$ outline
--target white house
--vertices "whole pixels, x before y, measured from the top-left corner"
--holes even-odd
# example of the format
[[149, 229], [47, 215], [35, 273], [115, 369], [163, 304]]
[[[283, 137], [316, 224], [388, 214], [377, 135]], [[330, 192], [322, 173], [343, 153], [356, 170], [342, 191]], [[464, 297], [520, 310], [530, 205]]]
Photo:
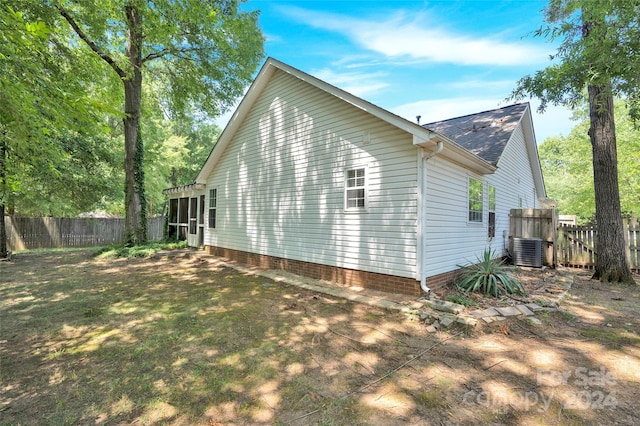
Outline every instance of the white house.
[[509, 211], [513, 208], [535, 208], [546, 198], [529, 105], [525, 103], [420, 126], [316, 78], [273, 59], [268, 59], [224, 130], [193, 184], [164, 190], [170, 200], [170, 233], [189, 240], [189, 246], [203, 246], [209, 253], [261, 268], [283, 269], [303, 275], [387, 291], [414, 294], [448, 283], [459, 265], [475, 260], [488, 246], [503, 256], [508, 243]]

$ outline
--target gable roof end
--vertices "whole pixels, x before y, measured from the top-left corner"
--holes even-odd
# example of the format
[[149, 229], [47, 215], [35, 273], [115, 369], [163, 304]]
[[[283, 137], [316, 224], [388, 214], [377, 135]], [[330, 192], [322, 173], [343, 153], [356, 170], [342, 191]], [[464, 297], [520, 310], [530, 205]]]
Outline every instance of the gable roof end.
[[530, 104], [527, 102], [478, 113], [436, 122], [424, 124], [424, 127], [445, 135], [467, 150], [477, 155], [494, 166], [498, 166], [507, 143], [511, 140], [514, 131], [521, 125], [524, 136], [525, 145], [529, 162], [531, 166], [535, 185], [541, 201], [546, 199], [546, 192], [538, 153], [531, 112]]
[[414, 145], [424, 146], [428, 144], [433, 145], [440, 140], [457, 155], [462, 163], [480, 173], [491, 173], [495, 172], [495, 167], [473, 153], [463, 149], [450, 139], [442, 135], [403, 118], [347, 92], [332, 85], [272, 58], [268, 58], [229, 121], [193, 183], [206, 183], [206, 179], [212, 171], [227, 146], [273, 75], [277, 70], [287, 73], [364, 111], [408, 133], [413, 135]]
[[480, 157], [492, 165], [496, 166], [509, 140], [529, 107], [528, 102], [505, 107], [431, 123], [424, 124], [423, 127], [446, 136], [464, 148]]

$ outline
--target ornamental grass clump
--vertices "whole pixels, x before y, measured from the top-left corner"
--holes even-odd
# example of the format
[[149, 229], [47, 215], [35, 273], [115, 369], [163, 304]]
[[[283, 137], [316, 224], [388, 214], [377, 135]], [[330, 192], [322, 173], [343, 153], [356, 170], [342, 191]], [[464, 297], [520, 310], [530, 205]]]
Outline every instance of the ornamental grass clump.
[[466, 294], [477, 291], [482, 291], [485, 296], [492, 296], [497, 297], [502, 293], [523, 295], [525, 291], [522, 285], [510, 272], [508, 267], [504, 264], [504, 260], [495, 259], [493, 250], [485, 249], [482, 258], [478, 257], [478, 263], [466, 266], [457, 265], [462, 269], [460, 275], [457, 281], [457, 286], [462, 292]]

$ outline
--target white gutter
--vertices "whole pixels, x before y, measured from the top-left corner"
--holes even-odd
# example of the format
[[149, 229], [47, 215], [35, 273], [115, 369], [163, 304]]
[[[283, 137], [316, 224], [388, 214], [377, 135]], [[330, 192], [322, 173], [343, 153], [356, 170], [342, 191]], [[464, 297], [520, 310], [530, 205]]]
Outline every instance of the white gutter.
[[[423, 156], [423, 167], [424, 173], [422, 177], [425, 183], [424, 184], [423, 190], [425, 194], [423, 198], [423, 202], [425, 205], [422, 210], [426, 211], [426, 164], [428, 160], [434, 157], [439, 154], [443, 151], [444, 145], [442, 141], [438, 141], [435, 150], [427, 155]], [[427, 285], [426, 268], [424, 259], [426, 250], [423, 246], [422, 253], [422, 272], [421, 276], [420, 285], [421, 289], [428, 295], [430, 294], [431, 290]], [[424, 247], [426, 241], [426, 237], [423, 232], [423, 241], [422, 243]], [[424, 228], [424, 223], [422, 225]]]
[[426, 156], [424, 158], [425, 163], [427, 161], [431, 158], [437, 155], [443, 151], [444, 145], [442, 141], [438, 141], [437, 144], [436, 149], [435, 151], [430, 153]]

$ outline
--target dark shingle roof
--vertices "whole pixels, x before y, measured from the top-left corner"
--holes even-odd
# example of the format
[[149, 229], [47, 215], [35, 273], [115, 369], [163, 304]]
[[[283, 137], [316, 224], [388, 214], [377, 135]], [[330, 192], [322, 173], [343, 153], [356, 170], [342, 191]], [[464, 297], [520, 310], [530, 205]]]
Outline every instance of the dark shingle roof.
[[506, 145], [528, 107], [528, 103], [521, 103], [492, 110], [464, 116], [436, 122], [424, 124], [423, 127], [443, 135], [495, 166], [498, 162]]

